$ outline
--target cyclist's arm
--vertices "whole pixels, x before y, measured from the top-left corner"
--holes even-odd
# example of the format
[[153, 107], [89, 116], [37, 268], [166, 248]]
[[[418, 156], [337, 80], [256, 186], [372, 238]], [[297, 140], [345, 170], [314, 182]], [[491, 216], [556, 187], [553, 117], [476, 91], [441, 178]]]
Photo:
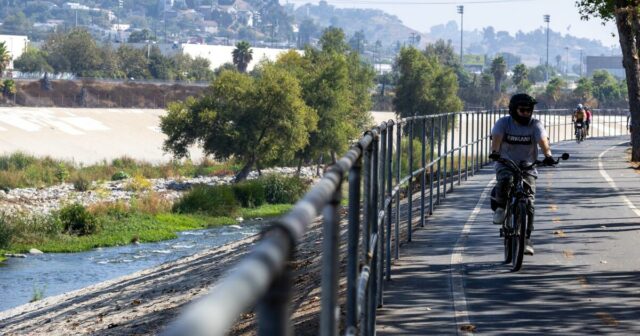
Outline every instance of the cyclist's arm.
[[503, 137], [502, 135], [492, 134], [492, 143], [491, 148], [492, 152], [499, 152]]
[[547, 137], [542, 137], [540, 141], [539, 140], [539, 145], [542, 150], [543, 154], [546, 156], [552, 156], [551, 149], [549, 143], [549, 141]]

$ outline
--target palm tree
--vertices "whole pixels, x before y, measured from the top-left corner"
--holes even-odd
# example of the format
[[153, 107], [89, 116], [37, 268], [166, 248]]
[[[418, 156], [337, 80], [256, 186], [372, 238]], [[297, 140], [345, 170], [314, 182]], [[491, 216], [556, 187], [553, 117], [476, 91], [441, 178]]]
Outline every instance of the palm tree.
[[496, 95], [499, 94], [502, 80], [505, 75], [507, 66], [505, 61], [503, 57], [501, 56], [494, 58], [491, 65], [491, 72], [494, 78], [494, 92]]
[[232, 53], [233, 59], [234, 64], [240, 72], [246, 72], [247, 66], [251, 62], [253, 50], [250, 48], [250, 44], [245, 41], [241, 41], [236, 44], [236, 49], [234, 49]]
[[10, 62], [10, 55], [6, 46], [5, 42], [0, 42], [0, 76], [1, 78], [3, 74]]

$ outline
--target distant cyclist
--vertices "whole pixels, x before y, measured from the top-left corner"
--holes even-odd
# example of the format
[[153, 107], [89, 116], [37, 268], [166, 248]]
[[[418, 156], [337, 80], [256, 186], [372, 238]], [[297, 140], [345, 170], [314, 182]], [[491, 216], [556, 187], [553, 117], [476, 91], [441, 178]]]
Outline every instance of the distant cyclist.
[[584, 105], [586, 117], [585, 122], [585, 137], [588, 136], [589, 136], [590, 126], [592, 119], [592, 109], [588, 106]]
[[[492, 139], [490, 159], [496, 160], [503, 158], [510, 159], [517, 163], [531, 165], [538, 159], [538, 145], [545, 156], [543, 163], [548, 166], [555, 163], [552, 156], [547, 133], [542, 123], [532, 117], [534, 107], [537, 102], [534, 98], [526, 94], [520, 93], [512, 96], [509, 105], [509, 116], [502, 117], [494, 125], [491, 133]], [[497, 205], [493, 218], [494, 224], [502, 224], [505, 219], [508, 194], [513, 181], [513, 172], [502, 163], [496, 162], [496, 176], [497, 180], [495, 201]], [[535, 181], [538, 172], [533, 168], [530, 172], [533, 176], [524, 176], [525, 187], [531, 191], [530, 198], [530, 207], [531, 223], [526, 234], [525, 254], [533, 255], [534, 251], [530, 235], [533, 228], [533, 221], [535, 193]]]
[[586, 124], [585, 123], [586, 117], [586, 111], [583, 105], [582, 104], [578, 104], [574, 113], [572, 117], [572, 121], [574, 124], [574, 133], [577, 134], [577, 127], [578, 123]]

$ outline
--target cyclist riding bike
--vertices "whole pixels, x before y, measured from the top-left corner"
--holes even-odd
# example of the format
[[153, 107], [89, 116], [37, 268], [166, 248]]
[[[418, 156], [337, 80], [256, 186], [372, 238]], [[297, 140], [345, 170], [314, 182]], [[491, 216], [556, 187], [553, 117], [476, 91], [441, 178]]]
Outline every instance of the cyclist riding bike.
[[[509, 105], [509, 116], [502, 117], [494, 125], [491, 133], [492, 141], [492, 152], [490, 158], [497, 161], [501, 158], [511, 159], [522, 166], [531, 166], [536, 160], [538, 156], [538, 145], [542, 150], [545, 157], [543, 164], [552, 166], [555, 162], [552, 156], [547, 133], [542, 123], [532, 117], [534, 107], [537, 102], [533, 97], [523, 93], [512, 95]], [[497, 225], [504, 223], [509, 190], [514, 181], [513, 172], [501, 162], [496, 162], [495, 168], [497, 181], [495, 200], [497, 206], [493, 218], [493, 223]], [[533, 255], [534, 251], [531, 236], [533, 229], [533, 221], [535, 193], [535, 181], [537, 177], [537, 171], [534, 167], [524, 179], [525, 184], [529, 191], [529, 213], [531, 222], [526, 233], [525, 254]]]
[[592, 120], [592, 112], [591, 108], [585, 105], [585, 107], [584, 105], [586, 115], [585, 126], [585, 137], [588, 136], [589, 136], [590, 125]]

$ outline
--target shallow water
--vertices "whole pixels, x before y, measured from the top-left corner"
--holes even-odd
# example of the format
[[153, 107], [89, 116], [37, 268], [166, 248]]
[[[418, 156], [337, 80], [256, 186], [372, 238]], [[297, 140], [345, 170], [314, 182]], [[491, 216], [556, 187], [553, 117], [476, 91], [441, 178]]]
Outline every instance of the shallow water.
[[90, 285], [115, 278], [194, 254], [203, 250], [219, 246], [257, 233], [267, 222], [257, 222], [201, 230], [180, 232], [176, 239], [159, 242], [95, 249], [90, 251], [75, 253], [50, 253], [39, 255], [29, 255], [25, 258], [10, 258], [0, 265], [0, 311], [15, 307], [29, 302], [36, 292], [42, 292], [44, 297], [52, 296], [83, 288]]

